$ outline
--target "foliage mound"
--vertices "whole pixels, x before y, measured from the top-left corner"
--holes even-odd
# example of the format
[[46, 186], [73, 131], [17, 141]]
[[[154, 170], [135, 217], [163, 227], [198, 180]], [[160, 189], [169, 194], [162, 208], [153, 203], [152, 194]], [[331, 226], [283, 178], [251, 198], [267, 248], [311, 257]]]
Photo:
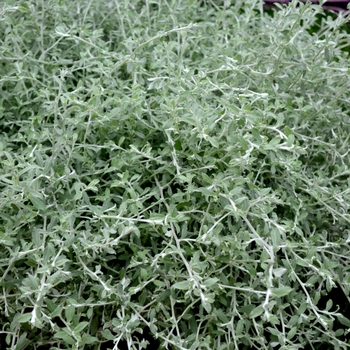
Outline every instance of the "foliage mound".
[[1, 3], [0, 192], [1, 349], [283, 349], [349, 349], [349, 289], [350, 193], [349, 189], [350, 83], [348, 48], [349, 35], [341, 29], [346, 19], [323, 14], [320, 6], [294, 2], [269, 16], [262, 9], [262, 1], [122, 0], [20, 0]]

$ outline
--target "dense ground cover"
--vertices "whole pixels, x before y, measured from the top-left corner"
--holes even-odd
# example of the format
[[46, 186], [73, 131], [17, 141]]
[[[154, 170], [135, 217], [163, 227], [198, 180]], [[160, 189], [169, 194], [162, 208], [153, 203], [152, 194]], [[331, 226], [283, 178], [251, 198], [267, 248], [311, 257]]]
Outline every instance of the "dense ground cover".
[[345, 19], [322, 14], [321, 7], [293, 3], [270, 16], [262, 11], [262, 1], [229, 1], [219, 2], [184, 0], [137, 1], [5, 0], [0, 7], [0, 95], [0, 207], [1, 349], [307, 349], [350, 349], [349, 291], [350, 193], [349, 162], [350, 112], [349, 35], [341, 29]]

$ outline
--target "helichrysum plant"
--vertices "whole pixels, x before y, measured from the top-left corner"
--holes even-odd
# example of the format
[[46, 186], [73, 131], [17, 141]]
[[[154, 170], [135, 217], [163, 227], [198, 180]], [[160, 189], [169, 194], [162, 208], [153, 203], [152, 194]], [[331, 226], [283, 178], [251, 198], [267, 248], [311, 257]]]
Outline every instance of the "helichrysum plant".
[[349, 290], [350, 194], [349, 159], [350, 112], [349, 35], [345, 29], [349, 19], [323, 12], [321, 6], [295, 2], [265, 13], [262, 1], [132, 0], [4, 0], [0, 6], [0, 275], [1, 349], [72, 349], [76, 350], [129, 349], [217, 350], [280, 349], [350, 349]]

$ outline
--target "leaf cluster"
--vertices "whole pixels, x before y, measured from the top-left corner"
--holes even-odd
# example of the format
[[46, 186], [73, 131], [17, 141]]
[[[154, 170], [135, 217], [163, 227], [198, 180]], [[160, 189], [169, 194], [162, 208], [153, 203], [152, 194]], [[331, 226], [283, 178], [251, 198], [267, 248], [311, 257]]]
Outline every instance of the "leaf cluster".
[[223, 1], [168, 0], [164, 1], [6, 0], [0, 5], [0, 203], [1, 349], [221, 349], [349, 349], [349, 244], [350, 236], [349, 193], [350, 77], [347, 48], [350, 35], [341, 28], [348, 19], [323, 15], [321, 6], [294, 2], [274, 12], [273, 17], [262, 11], [262, 1]]

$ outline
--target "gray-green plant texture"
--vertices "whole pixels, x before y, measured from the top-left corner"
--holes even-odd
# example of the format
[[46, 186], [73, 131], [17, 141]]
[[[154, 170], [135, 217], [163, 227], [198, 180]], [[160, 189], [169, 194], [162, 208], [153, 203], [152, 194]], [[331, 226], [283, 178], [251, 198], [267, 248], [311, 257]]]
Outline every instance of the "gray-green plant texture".
[[121, 349], [223, 350], [280, 349], [350, 349], [349, 293], [350, 193], [350, 108], [349, 35], [344, 29], [348, 19], [324, 13], [320, 6], [295, 2], [267, 14], [261, 1], [158, 0], [4, 0], [0, 5], [0, 216], [0, 349], [34, 349], [114, 350]]

